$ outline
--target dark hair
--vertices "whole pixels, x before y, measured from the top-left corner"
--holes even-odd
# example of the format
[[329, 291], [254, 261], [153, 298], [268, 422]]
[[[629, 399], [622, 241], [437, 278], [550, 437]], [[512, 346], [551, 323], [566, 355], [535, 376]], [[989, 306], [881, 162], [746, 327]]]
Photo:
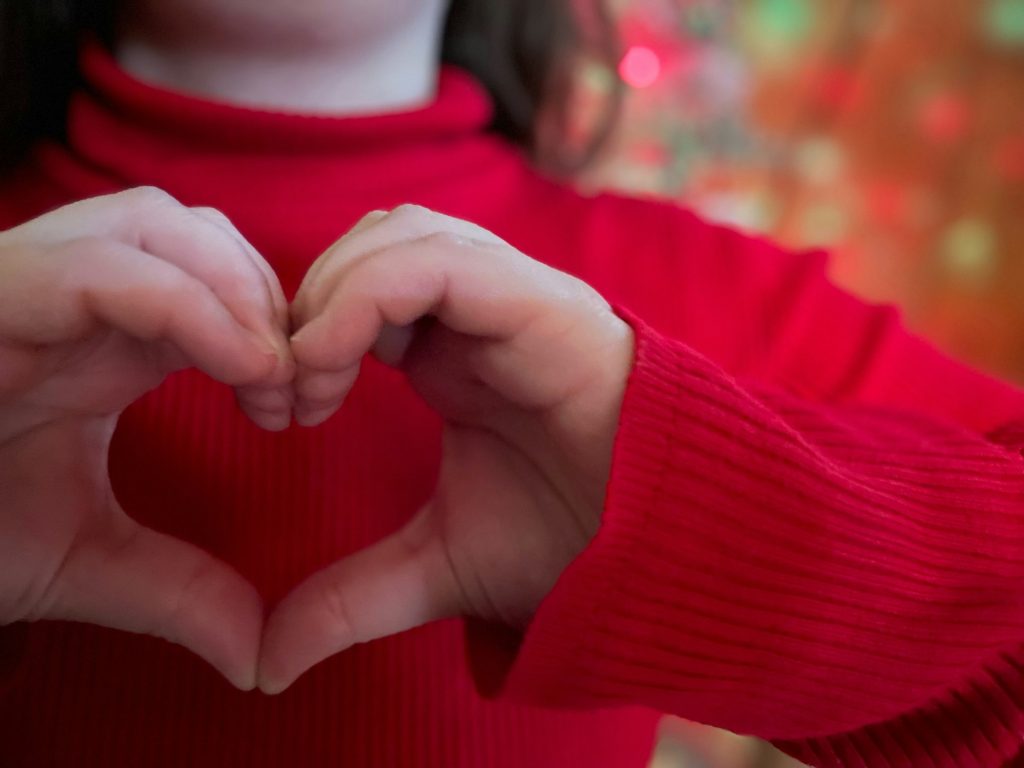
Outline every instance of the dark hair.
[[[493, 129], [534, 152], [539, 160], [556, 170], [568, 171], [587, 162], [610, 131], [619, 96], [618, 86], [609, 94], [608, 107], [582, 147], [570, 149], [564, 144], [568, 95], [572, 87], [572, 74], [581, 54], [587, 51], [611, 65], [615, 50], [612, 27], [599, 0], [592, 0], [588, 20], [572, 10], [576, 0], [452, 0], [444, 35], [442, 59], [465, 68], [476, 75], [493, 96], [496, 112]], [[83, 33], [91, 33], [110, 43], [117, 0], [0, 0], [0, 167], [10, 167], [38, 138], [63, 136], [68, 99], [77, 82], [77, 44]]]

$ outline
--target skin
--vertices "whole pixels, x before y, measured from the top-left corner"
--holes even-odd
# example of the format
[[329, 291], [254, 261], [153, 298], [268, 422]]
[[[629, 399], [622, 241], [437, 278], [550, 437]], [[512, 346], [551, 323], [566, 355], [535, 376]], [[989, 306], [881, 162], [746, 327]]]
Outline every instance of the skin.
[[[371, 212], [313, 263], [290, 308], [270, 267], [223, 215], [209, 209], [189, 209], [158, 190], [145, 189], [79, 202], [0, 234], [0, 562], [0, 624], [23, 620], [70, 619], [156, 635], [186, 646], [220, 670], [235, 686], [277, 693], [320, 660], [351, 646], [443, 618], [469, 615], [524, 628], [568, 564], [587, 546], [599, 527], [617, 423], [633, 354], [633, 332], [589, 285], [534, 260], [473, 224], [413, 206]], [[113, 500], [106, 467], [110, 439], [121, 411], [173, 371], [195, 366], [236, 391], [239, 405], [261, 427], [313, 426], [330, 418], [345, 399], [368, 352], [404, 372], [420, 395], [445, 420], [442, 463], [436, 494], [402, 531], [311, 576], [281, 602], [264, 622], [260, 596], [236, 572], [191, 545], [140, 527]], [[354, 33], [332, 17], [357, 0], [310, 0], [299, 15], [275, 1], [146, 0], [145, 12], [182, 13], [198, 43], [182, 43], [175, 56], [186, 59], [193, 48], [230, 50], [233, 62], [252, 55], [239, 70], [227, 65], [211, 82], [244, 84], [262, 56], [277, 56], [257, 44], [278, 27], [280, 46]], [[392, 0], [367, 16], [366, 25], [409, 24], [426, 3]], [[238, 89], [233, 96], [285, 101], [290, 95]], [[171, 50], [185, 30], [159, 33]], [[355, 90], [329, 108], [359, 103]], [[136, 43], [146, 38], [138, 18], [131, 25]]]
[[173, 0], [134, 0], [125, 3], [115, 52], [120, 63], [130, 73], [155, 84], [235, 104], [309, 113], [353, 114], [391, 112], [423, 105], [434, 95], [439, 71], [440, 37], [448, 0]]
[[611, 461], [612, 445], [633, 351], [632, 331], [589, 285], [531, 259], [480, 227], [409, 205], [389, 213], [373, 212], [315, 262], [293, 302], [291, 347], [297, 363], [295, 415], [300, 424], [313, 425], [330, 418], [358, 375], [360, 359], [368, 350], [404, 371], [419, 394], [444, 417], [443, 457], [437, 493], [403, 531], [312, 576], [277, 606], [267, 625], [261, 654], [260, 685], [267, 693], [282, 690], [309, 666], [351, 645], [396, 633], [436, 619], [466, 614], [523, 628], [564, 569], [597, 532]]
[[252, 688], [262, 621], [260, 597], [241, 577], [197, 548], [142, 527], [128, 517], [113, 497], [107, 471], [108, 448], [118, 417], [124, 408], [174, 371], [194, 366], [236, 390], [241, 407], [266, 429], [279, 429], [289, 424], [294, 366], [286, 337], [287, 311], [274, 274], [236, 231], [214, 211], [187, 209], [157, 190], [138, 190], [67, 206], [0, 235], [0, 562], [0, 625], [20, 620], [69, 619], [161, 636], [191, 648], [241, 688]]

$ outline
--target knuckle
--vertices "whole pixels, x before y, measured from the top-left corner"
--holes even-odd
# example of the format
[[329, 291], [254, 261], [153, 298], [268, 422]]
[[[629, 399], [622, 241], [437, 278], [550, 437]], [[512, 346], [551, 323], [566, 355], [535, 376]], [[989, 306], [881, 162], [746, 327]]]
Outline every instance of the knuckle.
[[50, 251], [55, 257], [69, 259], [73, 265], [77, 260], [80, 264], [82, 260], [91, 260], [102, 257], [110, 251], [111, 243], [107, 238], [93, 235], [86, 235], [66, 241]]
[[215, 221], [220, 224], [234, 229], [234, 226], [231, 222], [228, 216], [219, 209], [211, 206], [198, 206], [191, 209], [196, 214]]
[[194, 564], [174, 592], [170, 595], [159, 624], [155, 629], [154, 635], [173, 641], [179, 639], [183, 625], [189, 623], [197, 605], [202, 602], [204, 595], [208, 593], [211, 582], [215, 580], [216, 569], [210, 561], [200, 560]]
[[333, 579], [324, 579], [320, 589], [322, 602], [329, 624], [337, 640], [342, 640], [347, 644], [356, 641], [356, 631], [352, 609], [343, 586], [337, 581]]
[[419, 220], [428, 218], [433, 216], [433, 212], [429, 209], [421, 205], [410, 203], [405, 203], [395, 208], [391, 211], [390, 216], [399, 219]]
[[358, 224], [366, 224], [373, 223], [389, 215], [388, 211], [379, 209], [375, 209], [366, 214], [359, 220]]
[[440, 231], [431, 233], [426, 235], [420, 240], [423, 245], [445, 251], [459, 250], [471, 245], [471, 241], [464, 237], [449, 231]]
[[159, 208], [171, 205], [178, 205], [177, 201], [167, 192], [155, 186], [148, 185], [133, 188], [118, 194], [131, 206], [146, 209]]

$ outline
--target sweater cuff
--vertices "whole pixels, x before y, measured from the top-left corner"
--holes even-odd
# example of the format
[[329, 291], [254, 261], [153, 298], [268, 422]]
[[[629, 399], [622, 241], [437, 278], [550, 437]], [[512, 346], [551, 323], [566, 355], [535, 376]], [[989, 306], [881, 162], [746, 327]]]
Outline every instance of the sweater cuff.
[[772, 391], [755, 395], [682, 342], [663, 337], [626, 313], [620, 313], [635, 328], [636, 356], [623, 401], [601, 525], [593, 540], [562, 574], [522, 637], [470, 624], [470, 658], [482, 691], [535, 705], [587, 708], [641, 704], [731, 730], [776, 739], [794, 739], [847, 731], [909, 712], [972, 675], [1000, 649], [1020, 643], [1024, 614], [1020, 595], [1021, 465], [1016, 432], [995, 442], [909, 414], [817, 407]]
[[649, 658], [649, 649], [657, 644], [662, 609], [656, 602], [644, 603], [644, 596], [655, 596], [661, 591], [631, 566], [645, 555], [637, 550], [650, 540], [649, 525], [663, 492], [663, 480], [672, 443], [680, 435], [675, 413], [679, 398], [676, 351], [628, 311], [617, 311], [632, 326], [636, 336], [635, 358], [624, 396], [600, 529], [586, 550], [572, 562], [540, 606], [527, 631], [503, 686], [506, 696], [546, 706], [592, 707], [605, 703], [629, 703], [616, 681], [635, 679], [630, 648], [640, 651], [634, 659]]
[[[656, 639], [659, 606], [635, 601], [658, 590], [647, 590], [645, 576], [629, 570], [641, 554], [637, 550], [648, 540], [647, 527], [662, 491], [662, 481], [671, 441], [679, 438], [674, 408], [680, 397], [673, 369], [679, 363], [670, 347], [631, 313], [616, 307], [618, 314], [632, 326], [636, 336], [635, 357], [623, 400], [601, 526], [591, 543], [565, 570], [549, 595], [542, 601], [524, 636], [506, 628], [474, 621], [467, 622], [467, 653], [473, 676], [481, 693], [543, 706], [586, 707], [631, 703], [621, 699], [615, 680], [622, 671], [624, 680], [633, 676], [620, 668], [630, 665], [629, 646], [648, 650]], [[626, 601], [638, 614], [627, 616], [615, 608], [626, 606]]]

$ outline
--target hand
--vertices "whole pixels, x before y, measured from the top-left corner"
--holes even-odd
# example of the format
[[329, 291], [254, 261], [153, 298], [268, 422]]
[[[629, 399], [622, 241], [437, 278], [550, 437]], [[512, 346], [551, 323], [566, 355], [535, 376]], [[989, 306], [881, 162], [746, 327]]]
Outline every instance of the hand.
[[260, 596], [237, 573], [194, 546], [142, 527], [127, 516], [113, 497], [107, 470], [108, 445], [120, 412], [171, 372], [192, 365], [236, 389], [241, 407], [261, 426], [275, 430], [289, 425], [293, 364], [285, 335], [287, 308], [275, 275], [225, 218], [212, 210], [186, 208], [157, 190], [136, 190], [72, 204], [0, 235], [0, 564], [0, 625], [21, 620], [68, 619], [160, 636], [192, 649], [243, 689], [253, 687], [263, 617]]
[[307, 426], [323, 422], [337, 409], [358, 375], [360, 358], [372, 349], [382, 361], [400, 367], [426, 401], [445, 421], [442, 467], [435, 495], [407, 526], [390, 537], [311, 576], [280, 603], [265, 628], [260, 665], [260, 687], [267, 692], [281, 691], [312, 665], [354, 644], [397, 633], [433, 620], [467, 615], [524, 627], [568, 563], [586, 546], [598, 528], [620, 406], [633, 354], [632, 331], [594, 290], [576, 279], [534, 261], [479, 227], [418, 208], [402, 207], [391, 213], [371, 213], [312, 266], [292, 306], [292, 350], [297, 362], [295, 416]]

